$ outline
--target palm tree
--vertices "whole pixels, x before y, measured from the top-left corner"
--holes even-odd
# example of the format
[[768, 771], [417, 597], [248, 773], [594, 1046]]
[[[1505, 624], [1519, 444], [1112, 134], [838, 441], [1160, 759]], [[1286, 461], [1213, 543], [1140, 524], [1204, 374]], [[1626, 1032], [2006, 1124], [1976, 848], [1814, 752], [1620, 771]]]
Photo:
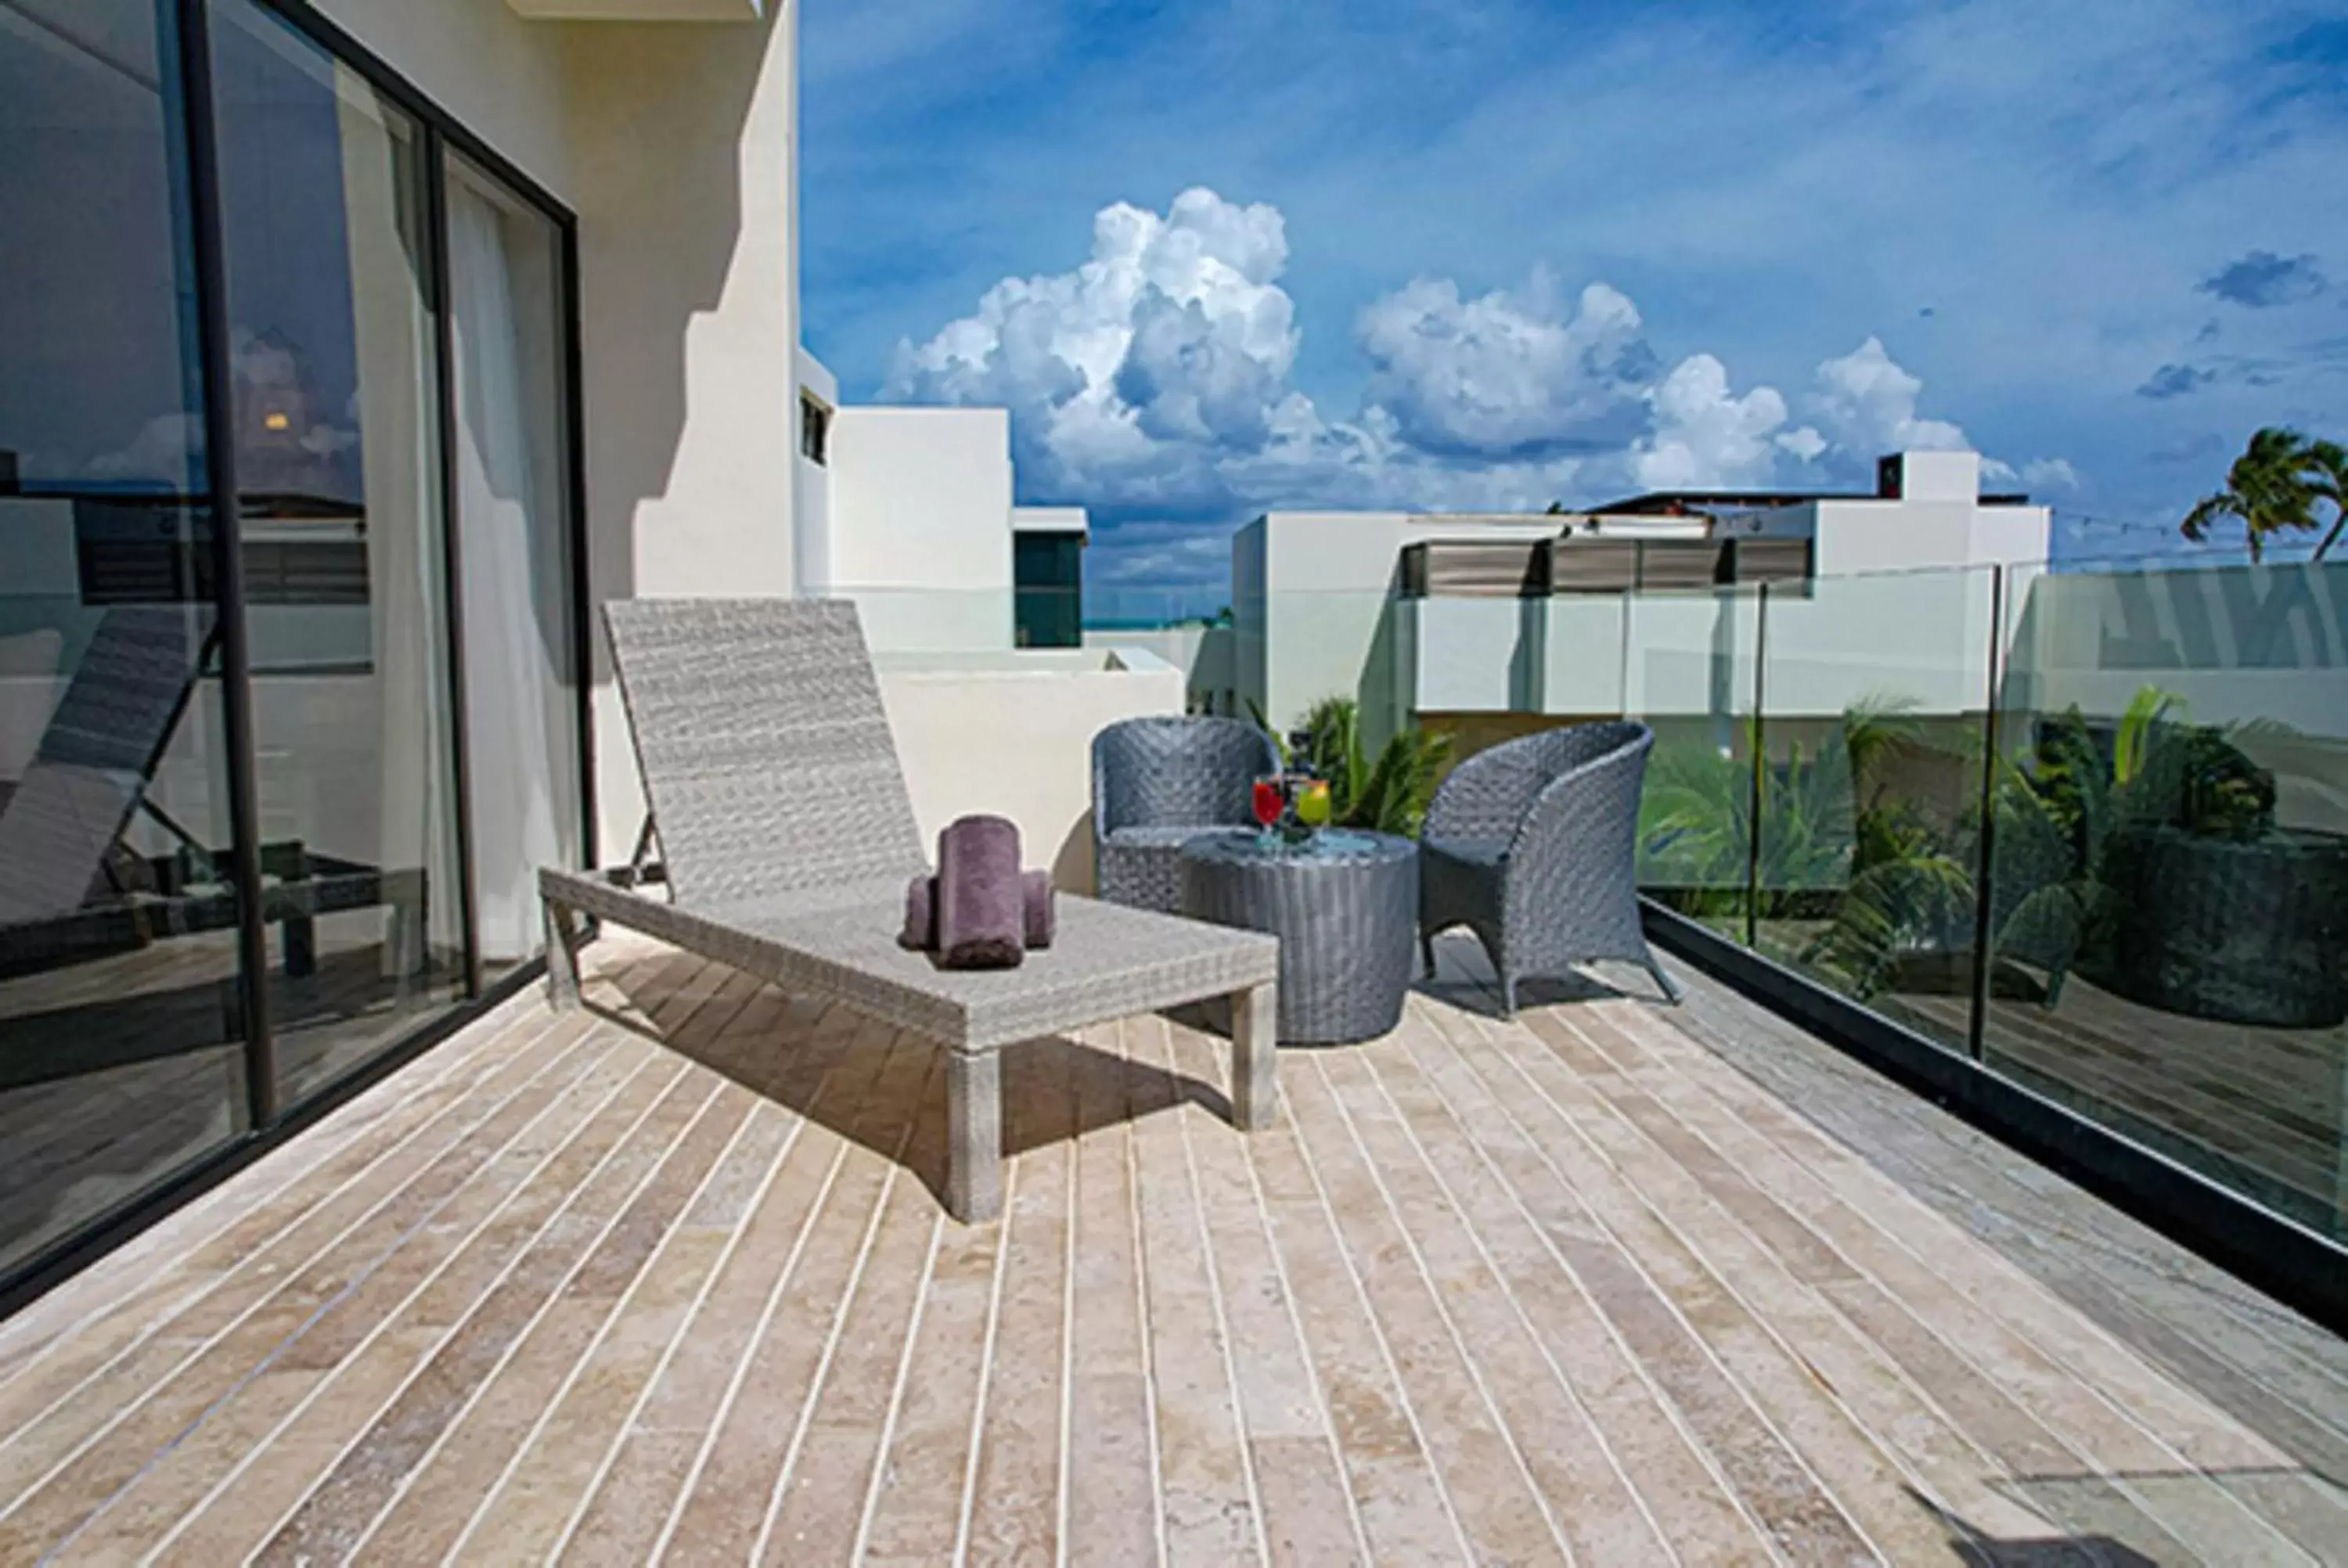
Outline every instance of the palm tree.
[[2335, 508], [2333, 524], [2312, 556], [2315, 561], [2322, 561], [2333, 545], [2339, 540], [2348, 521], [2348, 450], [2333, 441], [2316, 441], [2310, 446], [2310, 461], [2315, 472], [2313, 487], [2319, 498], [2329, 502]]
[[2294, 429], [2267, 426], [2255, 433], [2242, 455], [2230, 466], [2224, 488], [2198, 501], [2182, 522], [2181, 533], [2197, 543], [2207, 538], [2214, 522], [2237, 518], [2244, 524], [2252, 559], [2260, 559], [2268, 537], [2287, 529], [2306, 532], [2320, 527], [2316, 507], [2328, 501], [2336, 514], [2313, 559], [2322, 560], [2348, 522], [2348, 450], [2331, 441], [2312, 440]]

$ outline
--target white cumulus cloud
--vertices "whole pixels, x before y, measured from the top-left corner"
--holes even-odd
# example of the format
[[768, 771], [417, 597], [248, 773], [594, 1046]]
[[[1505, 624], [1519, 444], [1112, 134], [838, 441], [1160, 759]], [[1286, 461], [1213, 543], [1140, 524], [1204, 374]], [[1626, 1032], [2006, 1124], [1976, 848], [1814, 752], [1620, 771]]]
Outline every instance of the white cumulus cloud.
[[1812, 409], [1828, 437], [1836, 445], [1861, 454], [1881, 454], [1902, 450], [1954, 450], [1969, 446], [1962, 429], [1952, 423], [1919, 417], [1917, 407], [1923, 383], [1892, 360], [1879, 338], [1870, 336], [1850, 354], [1824, 361], [1818, 367]]
[[1540, 456], [1570, 450], [1616, 450], [1638, 436], [1644, 423], [1644, 395], [1656, 372], [1655, 357], [1643, 339], [1641, 313], [1628, 297], [1602, 282], [1591, 282], [1569, 304], [1546, 273], [1537, 272], [1522, 292], [1494, 292], [1467, 300], [1452, 280], [1421, 278], [1362, 311], [1355, 336], [1371, 366], [1365, 401], [1392, 414], [1403, 438], [1428, 452], [1488, 457]]
[[[1765, 384], [1740, 395], [1732, 392], [1726, 367], [1712, 354], [1697, 354], [1684, 360], [1647, 394], [1654, 419], [1654, 430], [1632, 450], [1631, 464], [1637, 486], [1650, 489], [1754, 487], [1771, 481], [1785, 438], [1779, 435], [1788, 415], [1782, 395]], [[1817, 442], [1815, 432], [1799, 432]]]
[[[1024, 495], [1204, 516], [1282, 507], [1519, 510], [1639, 488], [1756, 487], [1863, 477], [1881, 452], [1965, 446], [1961, 427], [1919, 413], [1923, 385], [1874, 338], [1818, 365], [1797, 422], [1787, 397], [1767, 384], [1738, 389], [1718, 356], [1694, 352], [1666, 368], [1632, 298], [1600, 281], [1571, 291], [1537, 270], [1523, 287], [1469, 296], [1452, 279], [1419, 278], [1369, 303], [1354, 323], [1365, 370], [1360, 402], [1349, 414], [1321, 408], [1292, 383], [1302, 334], [1282, 281], [1290, 252], [1282, 212], [1193, 188], [1159, 213], [1118, 202], [1096, 215], [1090, 256], [1066, 272], [1003, 279], [963, 317], [899, 350], [883, 395], [891, 400], [1005, 405], [1011, 410]], [[2020, 472], [2044, 488], [2076, 483], [2060, 458], [2038, 458]], [[1159, 538], [1146, 561], [1165, 568], [1213, 555]]]
[[1022, 458], [1046, 488], [1065, 494], [1100, 486], [1171, 496], [1213, 488], [1212, 456], [1261, 449], [1271, 437], [1298, 343], [1292, 301], [1277, 282], [1288, 257], [1283, 219], [1271, 205], [1235, 205], [1201, 188], [1179, 195], [1163, 216], [1119, 202], [1097, 214], [1091, 258], [1071, 272], [1000, 282], [983, 297], [974, 314], [949, 323], [922, 344], [901, 343], [883, 395], [897, 400], [1004, 405], [1012, 410]]
[[2076, 490], [2082, 482], [2072, 464], [2065, 458], [2036, 458], [2024, 464], [2019, 472], [2024, 483], [2036, 490]]

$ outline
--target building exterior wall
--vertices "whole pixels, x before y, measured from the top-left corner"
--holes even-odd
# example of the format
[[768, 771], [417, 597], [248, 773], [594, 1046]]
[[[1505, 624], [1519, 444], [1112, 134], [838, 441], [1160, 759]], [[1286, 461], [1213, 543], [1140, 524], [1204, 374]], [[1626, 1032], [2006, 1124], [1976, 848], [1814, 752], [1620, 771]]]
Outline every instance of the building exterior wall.
[[[591, 598], [793, 592], [798, 312], [795, 252], [795, 7], [779, 7], [766, 22], [722, 26], [603, 23], [540, 24], [563, 31], [580, 245]], [[604, 855], [623, 855], [643, 810], [622, 713], [599, 646], [595, 741]]]
[[829, 553], [831, 528], [829, 500], [831, 483], [828, 433], [825, 455], [821, 462], [808, 456], [804, 440], [805, 396], [813, 396], [836, 415], [839, 399], [834, 374], [801, 346], [795, 352], [798, 396], [794, 397], [795, 494], [794, 528], [795, 575], [800, 593], [820, 593], [831, 581]]
[[1012, 473], [1006, 409], [852, 406], [839, 409], [831, 435], [829, 589], [857, 600], [876, 650], [1008, 650], [1013, 641]]
[[1243, 718], [1251, 716], [1238, 692], [1235, 681], [1236, 632], [1233, 625], [1192, 623], [1149, 629], [1100, 629], [1085, 631], [1083, 642], [1086, 648], [1142, 650], [1185, 673], [1186, 710], [1191, 713]]
[[[1373, 738], [1420, 713], [1684, 714], [1722, 723], [1750, 705], [1756, 673], [1767, 676], [1773, 710], [1828, 719], [1869, 695], [1912, 701], [1932, 711], [1980, 711], [1991, 651], [2003, 632], [1993, 621], [1993, 569], [2044, 561], [2052, 517], [2045, 507], [1978, 503], [1978, 456], [1969, 453], [1908, 454], [1903, 497], [1814, 501], [1740, 510], [1724, 518], [1725, 531], [1811, 538], [1817, 579], [1802, 592], [1773, 594], [1768, 671], [1756, 671], [1757, 609], [1753, 593], [1611, 596], [1561, 594], [1545, 600], [1439, 596], [1404, 601], [1394, 594], [1400, 552], [1416, 540], [1525, 539], [1555, 533], [1561, 519], [1547, 517], [1443, 517], [1383, 513], [1272, 513], [1233, 540], [1239, 689], [1283, 726], [1325, 694], [1355, 694]], [[1680, 534], [1701, 525], [1681, 518], [1603, 519], [1601, 534]]]
[[1270, 520], [1268, 516], [1255, 519], [1235, 531], [1231, 545], [1231, 605], [1233, 615], [1231, 688], [1240, 716], [1265, 712], [1267, 670], [1266, 645], [1270, 629], [1266, 582]]
[[1815, 570], [1823, 577], [2015, 561], [2044, 561], [2048, 552], [2051, 514], [2042, 507], [1984, 506], [1959, 501], [1857, 499], [1807, 503], [1816, 542]]
[[[1540, 516], [1515, 518], [1454, 517], [1384, 512], [1274, 512], [1234, 538], [1234, 607], [1241, 693], [1259, 705], [1269, 722], [1283, 729], [1297, 722], [1311, 704], [1329, 695], [1354, 696], [1361, 704], [1366, 741], [1376, 743], [1407, 715], [1416, 667], [1403, 657], [1393, 605], [1400, 552], [1406, 545], [1426, 538], [1503, 540], [1548, 538], [1559, 528], [1555, 519]], [[1257, 551], [1263, 564], [1260, 575], [1251, 570]]]

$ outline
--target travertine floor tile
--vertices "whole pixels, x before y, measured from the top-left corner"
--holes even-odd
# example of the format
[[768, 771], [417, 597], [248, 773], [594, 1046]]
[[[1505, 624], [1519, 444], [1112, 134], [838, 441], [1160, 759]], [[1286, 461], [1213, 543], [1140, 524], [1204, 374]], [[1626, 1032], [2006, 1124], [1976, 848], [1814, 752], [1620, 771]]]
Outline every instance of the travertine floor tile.
[[[2176, 1367], [2201, 1324], [2148, 1307], [2116, 1332], [1895, 1181], [1865, 1142], [1841, 1143], [1659, 1008], [1601, 996], [1501, 1019], [1447, 970], [1384, 1040], [1282, 1055], [1282, 1114], [1253, 1137], [1230, 1128], [1228, 1045], [1157, 1016], [1014, 1048], [1006, 1060], [1004, 1217], [968, 1229], [943, 1217], [942, 1058], [924, 1042], [633, 938], [591, 949], [590, 1011], [558, 1018], [520, 998], [0, 1328], [0, 1561], [160, 1562], [994, 1563], [1911, 1563], [2136, 1552], [2155, 1560], [2348, 1563], [2348, 1494], [2288, 1447], [2348, 1427], [2333, 1364], [2300, 1358], [2271, 1390], [2278, 1430], [2214, 1403]], [[2211, 1343], [2231, 1367], [2255, 1326], [2255, 1298], [2230, 1296]], [[2017, 1163], [1997, 1179], [2041, 1190], [2055, 1179]]]

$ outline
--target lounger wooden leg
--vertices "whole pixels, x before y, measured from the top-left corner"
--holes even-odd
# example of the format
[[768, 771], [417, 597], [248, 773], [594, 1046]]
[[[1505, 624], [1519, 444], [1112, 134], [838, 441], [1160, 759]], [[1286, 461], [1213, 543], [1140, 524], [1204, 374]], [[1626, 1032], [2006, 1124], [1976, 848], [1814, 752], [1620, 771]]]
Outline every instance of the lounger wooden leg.
[[578, 1005], [581, 998], [575, 916], [570, 908], [549, 900], [543, 904], [546, 941], [546, 956], [550, 1001], [556, 1010], [566, 1010]]
[[1271, 1126], [1277, 1112], [1276, 1053], [1277, 993], [1275, 985], [1264, 984], [1234, 994], [1231, 999], [1234, 1063], [1233, 1125], [1246, 1132]]
[[389, 934], [388, 977], [406, 981], [423, 974], [428, 962], [428, 931], [425, 910], [421, 899], [408, 899], [394, 904]]
[[303, 979], [314, 975], [316, 968], [316, 949], [314, 920], [305, 915], [290, 915], [282, 923], [282, 947], [284, 975], [290, 979]]
[[948, 1052], [947, 1085], [950, 1136], [946, 1178], [948, 1212], [963, 1224], [981, 1224], [999, 1217], [1002, 1207], [1002, 1135], [999, 1051], [968, 1053], [953, 1050]]

